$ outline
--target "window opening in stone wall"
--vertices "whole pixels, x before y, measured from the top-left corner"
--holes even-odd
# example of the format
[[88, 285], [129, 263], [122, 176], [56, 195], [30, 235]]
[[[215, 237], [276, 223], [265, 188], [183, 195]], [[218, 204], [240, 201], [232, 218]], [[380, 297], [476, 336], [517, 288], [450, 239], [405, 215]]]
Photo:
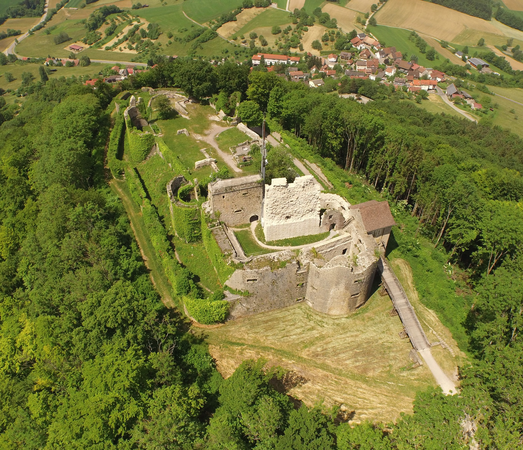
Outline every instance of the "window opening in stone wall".
[[359, 280], [355, 280], [354, 283], [357, 284], [355, 283], [359, 283], [363, 282], [363, 279], [357, 279]]
[[357, 297], [361, 294], [359, 292], [354, 294], [353, 295], [352, 293], [351, 298]]
[[248, 279], [245, 281], [250, 282], [256, 282], [259, 280], [255, 278], [250, 278], [252, 279]]
[[332, 220], [333, 215], [329, 215], [329, 220]]
[[346, 248], [342, 250], [342, 255], [345, 255], [347, 252], [347, 248]]
[[244, 196], [248, 195], [248, 192], [243, 192], [242, 195]]
[[259, 220], [259, 219], [258, 215], [252, 215], [249, 220], [250, 220], [251, 223]]
[[225, 195], [223, 195], [222, 198], [225, 198]]
[[234, 213], [240, 213], [243, 211], [240, 209], [236, 210], [235, 209]]
[[330, 231], [334, 230], [335, 226], [335, 224], [331, 224], [329, 230]]
[[284, 217], [286, 218], [284, 219], [288, 220], [292, 217], [288, 215]]

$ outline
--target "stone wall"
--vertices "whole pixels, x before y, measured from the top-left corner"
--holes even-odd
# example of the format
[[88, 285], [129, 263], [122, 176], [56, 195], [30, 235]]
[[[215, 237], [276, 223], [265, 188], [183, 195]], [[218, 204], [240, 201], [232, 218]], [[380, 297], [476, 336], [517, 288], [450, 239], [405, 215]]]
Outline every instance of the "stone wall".
[[262, 224], [267, 241], [272, 241], [320, 233], [320, 190], [312, 175], [295, 178], [294, 183], [288, 184], [285, 178], [273, 179], [271, 185], [265, 185], [265, 199]]
[[262, 193], [263, 186], [260, 175], [255, 175], [246, 177], [224, 180], [219, 180], [209, 184], [209, 198], [211, 213], [219, 212], [221, 220], [229, 226], [233, 226], [248, 223], [252, 220], [258, 220], [261, 213]]
[[[308, 270], [303, 270], [292, 252], [280, 252], [277, 257], [282, 261], [286, 258], [295, 259], [286, 263], [285, 267], [273, 267], [278, 263], [266, 260], [272, 256], [267, 255], [260, 257], [246, 265], [245, 269], [236, 270], [226, 283], [231, 288], [250, 292], [249, 296], [236, 300], [231, 308], [229, 318], [234, 319], [239, 317], [258, 313], [290, 306], [305, 299]], [[255, 267], [263, 264], [264, 260], [269, 262], [265, 267], [257, 268]]]

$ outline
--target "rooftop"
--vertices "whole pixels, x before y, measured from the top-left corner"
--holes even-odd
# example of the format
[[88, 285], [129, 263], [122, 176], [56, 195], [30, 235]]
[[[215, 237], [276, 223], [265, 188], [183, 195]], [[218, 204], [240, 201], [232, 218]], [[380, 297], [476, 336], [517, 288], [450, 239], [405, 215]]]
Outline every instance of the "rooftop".
[[379, 202], [375, 200], [351, 206], [351, 209], [355, 209], [359, 210], [366, 230], [369, 233], [376, 230], [392, 226], [396, 224], [392, 216], [388, 202], [386, 201]]

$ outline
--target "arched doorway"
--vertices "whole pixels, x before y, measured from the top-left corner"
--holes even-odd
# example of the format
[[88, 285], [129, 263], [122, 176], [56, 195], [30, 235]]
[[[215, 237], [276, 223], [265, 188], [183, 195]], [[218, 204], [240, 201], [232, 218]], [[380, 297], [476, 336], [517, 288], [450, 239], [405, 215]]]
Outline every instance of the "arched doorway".
[[251, 223], [259, 220], [259, 219], [258, 215], [252, 215], [249, 220], [250, 220]]

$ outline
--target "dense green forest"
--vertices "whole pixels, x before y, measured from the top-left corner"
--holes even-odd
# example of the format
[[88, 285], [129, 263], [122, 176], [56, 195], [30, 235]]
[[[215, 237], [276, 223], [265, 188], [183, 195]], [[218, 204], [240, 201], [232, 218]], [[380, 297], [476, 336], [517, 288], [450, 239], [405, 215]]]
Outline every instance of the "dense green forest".
[[4, 23], [8, 18], [29, 17], [37, 17], [42, 16], [44, 12], [45, 0], [22, 0], [8, 7], [4, 15], [0, 15], [0, 24]]
[[446, 7], [452, 9], [462, 12], [469, 15], [478, 17], [486, 20], [490, 20], [492, 16], [492, 7], [491, 0], [431, 0], [432, 2]]
[[523, 30], [523, 20], [520, 16], [515, 14], [511, 11], [507, 9], [499, 7], [495, 15], [496, 20], [497, 20], [508, 26], [519, 30]]
[[[296, 138], [296, 144], [347, 170], [364, 175], [368, 182], [399, 203], [419, 219], [419, 231], [447, 251], [448, 259], [468, 270], [477, 295], [465, 323], [473, 365], [461, 369], [462, 395], [447, 397], [433, 390], [418, 394], [412, 416], [405, 416], [395, 424], [341, 424], [336, 410], [309, 409], [288, 397], [277, 381], [283, 373], [263, 370], [263, 362], [246, 361], [225, 382], [216, 370], [204, 343], [189, 330], [187, 322], [175, 311], [164, 307], [149, 278], [122, 206], [107, 186], [103, 152], [110, 134], [113, 98], [119, 91], [101, 83], [94, 90], [72, 79], [33, 83], [21, 110], [4, 114], [0, 132], [0, 368], [0, 448], [74, 448], [341, 449], [466, 448], [475, 441], [483, 448], [518, 448], [523, 430], [523, 346], [519, 331], [522, 325], [523, 261], [521, 257], [523, 141], [506, 131], [430, 114], [394, 99], [365, 106], [279, 79], [273, 74], [230, 63], [214, 67], [205, 62], [180, 59], [160, 62], [159, 67], [126, 80], [124, 88], [179, 86], [198, 99], [218, 94], [250, 101]], [[405, 240], [406, 249], [416, 257], [416, 239]]]

